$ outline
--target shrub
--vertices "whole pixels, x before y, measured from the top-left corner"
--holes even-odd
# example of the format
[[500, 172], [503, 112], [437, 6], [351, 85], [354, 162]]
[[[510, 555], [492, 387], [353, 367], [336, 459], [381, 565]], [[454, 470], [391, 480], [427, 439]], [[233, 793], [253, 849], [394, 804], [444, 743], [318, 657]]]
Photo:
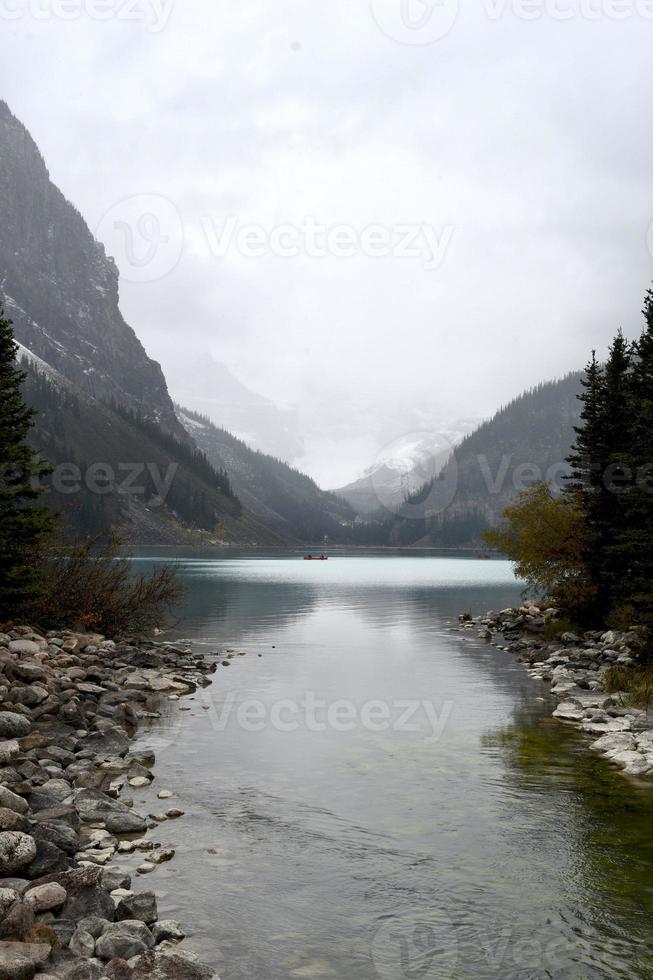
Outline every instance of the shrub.
[[30, 610], [30, 618], [50, 628], [62, 627], [92, 630], [111, 636], [126, 632], [146, 632], [162, 626], [182, 598], [183, 590], [173, 568], [165, 567], [149, 576], [134, 576], [132, 563], [121, 552], [121, 539], [113, 533], [104, 544], [99, 538], [89, 538], [73, 545], [50, 541], [40, 554], [41, 594]]
[[484, 541], [488, 546], [499, 550], [515, 563], [515, 573], [527, 582], [532, 591], [552, 598], [561, 610], [582, 621], [586, 616], [594, 598], [594, 591], [585, 561], [586, 537], [582, 513], [568, 497], [554, 497], [547, 483], [539, 482], [519, 494], [503, 514], [503, 520], [500, 526], [483, 534]]

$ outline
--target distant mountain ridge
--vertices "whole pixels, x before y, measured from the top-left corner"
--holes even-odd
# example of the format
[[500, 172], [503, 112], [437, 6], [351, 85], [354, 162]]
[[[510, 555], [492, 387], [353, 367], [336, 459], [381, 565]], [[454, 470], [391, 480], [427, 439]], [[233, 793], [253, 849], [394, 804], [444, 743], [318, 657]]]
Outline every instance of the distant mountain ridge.
[[432, 430], [412, 432], [395, 440], [380, 453], [376, 460], [359, 479], [333, 492], [347, 500], [358, 514], [366, 519], [385, 510], [395, 514], [404, 499], [422, 486], [440, 471], [458, 443], [478, 426], [478, 419], [463, 419], [449, 426], [441, 426], [441, 431]]
[[235, 491], [245, 507], [268, 526], [279, 533], [296, 537], [304, 541], [319, 542], [326, 536], [335, 543], [350, 540], [350, 528], [356, 515], [347, 502], [333, 493], [321, 490], [311, 478], [282, 461], [253, 449], [232, 434], [214, 425], [208, 418], [181, 406], [176, 406], [179, 420], [213, 465], [227, 472]]
[[434, 545], [480, 544], [480, 531], [496, 524], [506, 506], [517, 493], [535, 479], [548, 479], [560, 488], [568, 468], [565, 462], [575, 438], [574, 427], [578, 424], [581, 406], [577, 396], [581, 391], [582, 372], [572, 372], [562, 378], [541, 384], [521, 394], [465, 438], [456, 449], [452, 460], [444, 466], [438, 479], [422, 487], [413, 501], [409, 501], [403, 512], [409, 516], [396, 518], [389, 530], [388, 543]]

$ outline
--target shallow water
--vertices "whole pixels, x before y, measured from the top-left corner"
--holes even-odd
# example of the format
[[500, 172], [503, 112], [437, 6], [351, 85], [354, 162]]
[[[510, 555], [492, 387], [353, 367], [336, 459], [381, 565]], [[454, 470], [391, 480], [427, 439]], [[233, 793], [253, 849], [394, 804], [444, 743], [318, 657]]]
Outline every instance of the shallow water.
[[592, 755], [579, 735], [552, 719], [546, 693], [511, 657], [450, 625], [461, 610], [483, 611], [516, 603], [520, 593], [507, 563], [431, 556], [354, 555], [333, 557], [328, 563], [304, 563], [300, 557], [207, 557], [180, 552], [173, 554], [188, 591], [178, 635], [192, 638], [198, 646], [247, 652], [216, 672], [213, 685], [188, 702], [164, 705], [164, 719], [141, 738], [158, 750], [154, 789], [135, 794], [137, 808], [163, 810], [155, 790], [174, 789], [186, 817], [161, 825], [153, 837], [177, 847], [177, 858], [142, 883], [157, 887], [161, 916], [180, 918], [193, 934], [189, 944], [218, 969], [222, 980], [276, 980], [306, 977], [346, 980], [428, 980], [432, 978], [653, 977], [653, 788], [623, 776]]

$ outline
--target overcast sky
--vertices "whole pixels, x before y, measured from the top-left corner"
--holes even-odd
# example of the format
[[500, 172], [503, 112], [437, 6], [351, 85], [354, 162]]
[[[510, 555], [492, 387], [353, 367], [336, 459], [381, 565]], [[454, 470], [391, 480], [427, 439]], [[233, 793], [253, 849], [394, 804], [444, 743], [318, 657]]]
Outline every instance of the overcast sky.
[[177, 391], [189, 386], [182, 351], [225, 362], [242, 382], [284, 406], [296, 406], [306, 453], [295, 461], [326, 485], [339, 485], [362, 471], [389, 440], [414, 429], [448, 427], [455, 419], [486, 416], [525, 387], [582, 366], [593, 345], [602, 350], [619, 324], [633, 335], [639, 329], [641, 300], [653, 272], [647, 238], [653, 213], [653, 127], [649, 124], [652, 92], [653, 4], [650, 0], [465, 0], [441, 0], [433, 8], [419, 0], [165, 0], [62, 0], [0, 0], [5, 99], [35, 136], [55, 181], [79, 209], [122, 267], [122, 310]]

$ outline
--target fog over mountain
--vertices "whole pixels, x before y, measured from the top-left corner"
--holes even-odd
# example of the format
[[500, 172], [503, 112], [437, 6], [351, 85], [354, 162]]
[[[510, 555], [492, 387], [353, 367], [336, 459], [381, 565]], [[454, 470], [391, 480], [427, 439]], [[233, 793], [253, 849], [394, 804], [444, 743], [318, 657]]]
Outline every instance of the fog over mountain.
[[[647, 121], [652, 25], [641, 5], [625, 3], [619, 17], [597, 0], [598, 14], [576, 1], [522, 11], [520, 5], [446, 3], [419, 29], [401, 22], [399, 0], [336, 0], [318, 7], [295, 0], [230, 4], [223, 0], [140, 0], [129, 7], [117, 0], [100, 19], [89, 4], [68, 5], [65, 19], [45, 0], [37, 17], [27, 3], [3, 12], [3, 96], [31, 132], [49, 163], [53, 180], [72, 201], [119, 265], [121, 310], [171, 381], [172, 394], [189, 406], [187, 378], [176, 378], [178, 359], [210, 356], [264, 400], [288, 437], [280, 451], [327, 487], [355, 481], [393, 439], [463, 418], [485, 418], [525, 388], [582, 366], [592, 345], [603, 350], [618, 325], [634, 336], [643, 284], [653, 276], [647, 237], [652, 215], [653, 135]], [[429, 13], [422, 0], [411, 0], [407, 7]]]

